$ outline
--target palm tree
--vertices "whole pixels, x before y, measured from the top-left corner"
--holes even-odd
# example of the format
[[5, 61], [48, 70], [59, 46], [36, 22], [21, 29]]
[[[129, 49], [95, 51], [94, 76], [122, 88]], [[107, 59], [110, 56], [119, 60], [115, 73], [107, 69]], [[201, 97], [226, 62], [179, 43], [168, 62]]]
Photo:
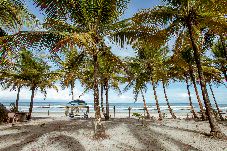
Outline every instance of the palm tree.
[[198, 119], [198, 117], [195, 110], [194, 109], [192, 102], [191, 96], [190, 93], [191, 95], [190, 90], [190, 85], [189, 84], [187, 75], [185, 75], [185, 80], [187, 85], [187, 89], [189, 98], [190, 108], [191, 106], [191, 111], [194, 117], [194, 118]]
[[212, 84], [210, 83], [208, 84], [212, 95], [214, 101], [217, 109], [217, 111], [221, 120], [224, 121], [224, 119], [222, 115], [217, 102], [212, 88]]
[[[98, 80], [99, 80], [98, 83], [100, 84], [101, 88], [101, 106], [103, 111], [102, 111], [105, 117], [105, 121], [109, 119], [109, 99], [108, 95], [109, 93], [109, 89], [112, 88], [120, 93], [121, 93], [120, 89], [119, 88], [119, 84], [120, 78], [119, 74], [121, 74], [121, 70], [123, 67], [124, 66], [122, 61], [110, 51], [110, 48], [106, 47], [101, 48], [103, 49], [102, 54], [101, 52], [98, 56], [99, 63], [98, 61], [99, 66], [98, 69], [99, 69]], [[94, 69], [92, 66], [92, 60], [88, 60], [87, 59], [87, 63], [84, 64], [88, 65], [90, 64], [90, 67], [87, 66], [83, 68], [86, 68], [84, 74], [82, 71], [82, 75], [86, 75], [88, 77], [82, 77], [80, 78], [83, 84], [85, 85], [86, 89], [92, 89], [93, 78], [92, 77], [94, 70]], [[105, 91], [106, 111], [104, 113], [103, 95], [103, 91]], [[91, 80], [86, 80], [89, 79]]]
[[[96, 121], [101, 118], [99, 104], [99, 98], [98, 75], [98, 54], [102, 51], [101, 47], [105, 46], [104, 37], [110, 35], [110, 31], [116, 28], [115, 23], [117, 23], [119, 17], [124, 11], [128, 2], [127, 0], [101, 1], [97, 0], [91, 1], [71, 1], [71, 2], [64, 0], [60, 2], [53, 2], [41, 0], [34, 0], [38, 7], [39, 5], [47, 14], [47, 21], [44, 25], [48, 32], [25, 32], [20, 34], [17, 38], [23, 37], [24, 40], [31, 40], [33, 44], [35, 40], [39, 42], [44, 46], [51, 47], [52, 50], [56, 51], [62, 48], [68, 48], [71, 46], [76, 46], [85, 51], [87, 56], [92, 57], [94, 69], [93, 76], [94, 105]], [[36, 38], [30, 38], [36, 36]]]
[[10, 90], [17, 90], [17, 95], [15, 103], [15, 108], [16, 106], [15, 110], [18, 111], [19, 101], [19, 96], [22, 85], [24, 84], [22, 78], [21, 80], [21, 76], [18, 76], [17, 73], [15, 73], [8, 71], [1, 71], [0, 74], [1, 74], [2, 82], [2, 87], [5, 89], [9, 89], [10, 87]]
[[146, 112], [146, 118], [148, 119], [152, 118], [150, 116], [150, 114], [147, 107], [145, 98], [142, 90], [141, 89], [141, 93], [144, 105], [144, 109]]
[[214, 92], [212, 88], [212, 83], [216, 84], [217, 86], [221, 84], [223, 84], [221, 73], [222, 72], [214, 67], [212, 67], [213, 60], [207, 59], [206, 57], [206, 65], [205, 63], [203, 67], [204, 73], [204, 75], [206, 79], [206, 84], [207, 82], [211, 92], [211, 94], [215, 103], [216, 108], [219, 116], [221, 121], [225, 119], [223, 118], [217, 102], [216, 98], [214, 94]]
[[151, 78], [151, 82], [153, 90], [156, 103], [156, 105], [159, 115], [159, 120], [162, 120], [163, 117], [162, 116], [160, 108], [158, 99], [156, 89], [156, 84], [153, 79], [154, 78]]
[[2, 68], [4, 69], [0, 71], [0, 75], [2, 83], [2, 85], [4, 89], [9, 89], [10, 87], [10, 90], [17, 90], [17, 95], [15, 103], [15, 110], [18, 111], [19, 101], [19, 97], [21, 88], [26, 85], [26, 81], [24, 80], [22, 75], [21, 74], [21, 65], [19, 61], [15, 62], [14, 66], [6, 66], [9, 68]]
[[144, 109], [146, 112], [146, 118], [150, 118], [150, 115], [147, 107], [146, 102], [143, 91], [147, 92], [147, 86], [146, 86], [148, 78], [148, 75], [144, 69], [144, 65], [145, 65], [142, 58], [130, 58], [130, 59], [126, 61], [127, 63], [127, 71], [128, 69], [127, 73], [125, 73], [127, 77], [125, 79], [121, 79], [125, 82], [126, 80], [128, 83], [126, 87], [125, 86], [124, 91], [126, 91], [133, 87], [133, 92], [135, 96], [135, 103], [138, 99], [138, 96], [140, 92], [142, 96], [142, 100], [144, 104]]
[[168, 99], [166, 90], [164, 82], [162, 82], [162, 84], [164, 92], [165, 97], [169, 111], [172, 117], [172, 118], [176, 119], [176, 118], [175, 114], [174, 114], [172, 109], [169, 103], [169, 100]]
[[223, 74], [226, 81], [227, 81], [227, 64], [226, 49], [225, 43], [223, 38], [221, 38], [218, 42], [214, 44], [211, 50], [214, 58], [214, 63], [219, 70], [222, 71]]
[[50, 72], [50, 68], [46, 63], [39, 59], [33, 57], [32, 53], [26, 50], [22, 50], [20, 54], [20, 60], [19, 58], [20, 67], [20, 71], [19, 76], [20, 74], [22, 78], [25, 82], [25, 85], [30, 88], [31, 92], [32, 90], [30, 106], [29, 110], [28, 119], [32, 118], [31, 117], [33, 106], [35, 92], [38, 88], [43, 92], [44, 92], [46, 96], [46, 88], [53, 88], [57, 89], [57, 88], [54, 84], [54, 82], [58, 76], [57, 75], [56, 73]]
[[122, 62], [118, 57], [113, 55], [110, 51], [110, 49], [106, 49], [108, 50], [102, 54], [101, 55], [100, 60], [101, 60], [100, 64], [99, 68], [100, 67], [99, 73], [100, 79], [101, 80], [100, 83], [104, 85], [103, 86], [105, 91], [105, 98], [106, 104], [105, 102], [106, 107], [105, 118], [107, 121], [109, 118], [109, 89], [111, 88], [115, 90], [119, 93], [121, 93], [119, 86], [120, 78], [122, 78], [118, 75], [122, 73], [121, 71], [123, 67], [124, 66]]
[[160, 79], [158, 73], [159, 73], [159, 69], [162, 63], [162, 57], [161, 52], [162, 54], [162, 49], [153, 47], [153, 45], [145, 42], [141, 40], [140, 42], [134, 44], [134, 46], [137, 51], [137, 57], [134, 64], [131, 64], [137, 69], [134, 69], [132, 70], [136, 76], [132, 76], [132, 81], [128, 86], [130, 87], [134, 85], [135, 85], [134, 92], [136, 95], [137, 96], [140, 91], [140, 89], [146, 89], [146, 85], [149, 81], [151, 83], [153, 91], [157, 109], [159, 114], [159, 120], [163, 120], [161, 119], [163, 118], [161, 112], [157, 95], [156, 88], [157, 84]]
[[105, 112], [103, 102], [103, 96], [104, 84], [102, 83], [100, 84], [101, 86], [100, 90], [101, 88], [101, 100], [100, 98], [101, 104], [101, 109], [103, 114]]
[[190, 89], [189, 79], [188, 76], [189, 75], [188, 68], [188, 64], [184, 61], [186, 60], [183, 60], [181, 56], [182, 54], [178, 55], [180, 54], [174, 54], [174, 55], [170, 61], [168, 62], [172, 62], [171, 68], [169, 69], [171, 69], [171, 73], [170, 73], [173, 78], [174, 76], [174, 80], [176, 80], [176, 79], [180, 81], [181, 82], [186, 82], [187, 89], [189, 100], [190, 109], [192, 113], [195, 118], [199, 118], [197, 116], [197, 114], [193, 106], [192, 101]]
[[158, 72], [157, 72], [159, 79], [162, 83], [162, 87], [163, 87], [164, 94], [168, 108], [170, 113], [172, 117], [172, 118], [176, 119], [176, 118], [175, 114], [174, 114], [169, 102], [169, 100], [167, 94], [166, 87], [168, 84], [170, 79], [174, 77], [171, 77], [170, 70], [170, 65], [169, 63], [170, 59], [167, 54], [169, 53], [169, 49], [167, 47], [163, 47], [160, 51], [161, 51], [160, 55], [162, 56], [161, 64], [162, 64], [159, 68]]
[[84, 52], [82, 52], [78, 53], [76, 49], [77, 48], [70, 48], [70, 50], [64, 51], [61, 52], [61, 54], [55, 53], [54, 52], [51, 58], [54, 62], [56, 66], [57, 64], [58, 69], [62, 76], [61, 84], [64, 89], [66, 87], [71, 89], [71, 96], [73, 101], [74, 99], [74, 92], [75, 82], [78, 78], [79, 80], [80, 70], [81, 64], [83, 63], [84, 57]]
[[[134, 20], [142, 24], [150, 25], [154, 24], [159, 25], [164, 25], [162, 29], [157, 32], [160, 33], [165, 33], [166, 40], [171, 35], [178, 35], [176, 42], [180, 41], [181, 33], [187, 30], [188, 31], [190, 40], [194, 55], [197, 68], [204, 102], [206, 109], [207, 114], [211, 129], [211, 135], [218, 137], [222, 137], [225, 135], [221, 131], [220, 127], [219, 127], [214, 115], [209, 99], [207, 91], [202, 68], [201, 63], [200, 55], [201, 51], [200, 45], [198, 44], [201, 30], [206, 29], [212, 29], [216, 33], [226, 33], [225, 29], [227, 26], [224, 15], [225, 15], [225, 1], [223, 0], [208, 1], [198, 0], [199, 1], [189, 0], [182, 1], [174, 0], [167, 0], [168, 5], [164, 6], [159, 6], [155, 8], [150, 10], [146, 10], [142, 11], [136, 15]], [[208, 9], [212, 6], [212, 10]]]
[[195, 76], [194, 75], [194, 71], [193, 67], [194, 61], [195, 60], [193, 56], [192, 51], [190, 48], [190, 45], [188, 49], [186, 46], [186, 49], [181, 52], [180, 51], [180, 56], [185, 62], [188, 67], [189, 74], [191, 81], [193, 84], [197, 99], [200, 109], [200, 110], [202, 117], [203, 120], [206, 120], [206, 115], [204, 110], [203, 107], [198, 91], [196, 84]]

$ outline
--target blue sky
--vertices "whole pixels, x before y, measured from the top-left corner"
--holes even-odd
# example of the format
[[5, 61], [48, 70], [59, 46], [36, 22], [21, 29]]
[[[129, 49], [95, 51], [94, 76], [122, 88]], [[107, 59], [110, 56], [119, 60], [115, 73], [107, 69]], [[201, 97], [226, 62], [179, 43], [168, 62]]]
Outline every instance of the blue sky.
[[[187, 89], [185, 84], [177, 82], [178, 83], [172, 83], [168, 86], [167, 91], [168, 96], [170, 102], [178, 103], [183, 102], [187, 103], [188, 101]], [[161, 2], [157, 0], [131, 0], [127, 10], [122, 18], [127, 18], [132, 16], [136, 12], [141, 9], [146, 8], [150, 8], [161, 4]], [[50, 89], [46, 92], [48, 92], [46, 101], [64, 101], [68, 102], [71, 98], [69, 94], [69, 89], [61, 90], [59, 85], [59, 90], [57, 93], [54, 89]], [[130, 103], [134, 102], [134, 97], [132, 91], [129, 91], [121, 95], [117, 95], [119, 94], [113, 90], [110, 90], [109, 99], [110, 97], [110, 102], [114, 103], [115, 102]], [[113, 53], [119, 56], [134, 56], [134, 51], [129, 45], [124, 48], [120, 48], [119, 46], [112, 45]], [[218, 88], [214, 87], [214, 91], [216, 96], [217, 101], [220, 103], [227, 103], [227, 94], [226, 96], [227, 89], [223, 86]], [[14, 101], [16, 97], [16, 91], [0, 90], [0, 101]], [[42, 13], [38, 8], [34, 7], [32, 1], [25, 0], [28, 7], [31, 12], [37, 16], [41, 20], [45, 19]], [[150, 85], [148, 85], [148, 90], [145, 96], [148, 103], [154, 103], [153, 92]], [[31, 93], [28, 89], [22, 89], [20, 96], [22, 101], [29, 100]], [[84, 91], [77, 80], [75, 87], [75, 99]], [[158, 96], [160, 102], [165, 102], [163, 91], [161, 86], [158, 86], [157, 90]], [[93, 102], [93, 95], [92, 91], [80, 97], [89, 102]], [[40, 92], [36, 92], [35, 101], [43, 101], [44, 96]], [[192, 87], [191, 86], [191, 90], [193, 102], [196, 102], [196, 97]], [[141, 95], [137, 102], [142, 102]], [[213, 103], [211, 95], [210, 97], [211, 102]], [[200, 89], [199, 85], [197, 89]], [[123, 88], [123, 86], [120, 87]]]

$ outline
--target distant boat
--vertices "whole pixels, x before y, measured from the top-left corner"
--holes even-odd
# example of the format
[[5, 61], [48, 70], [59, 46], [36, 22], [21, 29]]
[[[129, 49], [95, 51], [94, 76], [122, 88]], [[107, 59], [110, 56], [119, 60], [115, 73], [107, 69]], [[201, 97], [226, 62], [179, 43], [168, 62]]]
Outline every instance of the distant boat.
[[86, 106], [87, 104], [85, 101], [77, 99], [77, 100], [70, 101], [69, 103], [66, 103], [71, 105], [74, 106], [82, 106], [80, 105]]

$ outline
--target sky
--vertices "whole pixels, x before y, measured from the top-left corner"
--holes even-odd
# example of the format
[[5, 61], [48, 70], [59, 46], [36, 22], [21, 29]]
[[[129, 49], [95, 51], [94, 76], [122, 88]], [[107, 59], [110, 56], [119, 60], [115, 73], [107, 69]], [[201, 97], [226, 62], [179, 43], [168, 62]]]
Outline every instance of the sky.
[[[188, 96], [185, 82], [184, 83], [175, 82], [177, 83], [171, 83], [167, 88], [167, 93], [170, 102], [175, 103], [188, 103]], [[125, 13], [123, 17], [124, 18], [132, 17], [134, 13], [135, 13], [139, 10], [146, 8], [151, 8], [158, 5], [163, 4], [158, 0], [131, 0]], [[47, 90], [47, 96], [46, 101], [51, 101], [55, 102], [59, 101], [63, 101], [67, 102], [71, 100], [70, 91], [67, 89], [62, 90], [59, 84], [58, 87], [58, 93], [56, 90], [50, 89]], [[109, 92], [109, 101], [112, 103], [120, 102], [123, 103], [134, 103], [134, 96], [131, 90], [120, 95], [112, 89]], [[134, 50], [129, 46], [124, 47], [126, 48], [121, 48], [115, 45], [112, 45], [112, 52], [117, 55], [122, 57], [131, 56], [135, 56]], [[213, 87], [216, 98], [219, 103], [227, 103], [227, 89], [223, 86], [218, 87]], [[0, 89], [0, 102], [7, 101], [14, 101], [16, 98], [16, 91], [4, 90]], [[34, 6], [32, 1], [25, 0], [28, 9], [42, 21], [44, 19], [44, 15], [39, 10], [39, 9]], [[20, 95], [20, 101], [29, 101], [31, 93], [28, 89], [22, 88]], [[148, 85], [148, 89], [145, 97], [148, 103], [155, 103], [153, 92], [150, 85]], [[78, 80], [75, 85], [74, 91], [75, 95], [74, 98], [78, 98], [84, 91], [80, 84]], [[166, 102], [165, 101], [164, 95], [161, 84], [157, 88], [158, 99], [162, 103]], [[93, 102], [93, 95], [92, 91], [91, 91], [80, 97], [84, 100], [88, 102]], [[37, 91], [35, 95], [35, 101], [43, 101], [44, 95]], [[193, 102], [195, 103], [197, 102], [195, 94], [192, 87], [190, 88]], [[143, 102], [140, 95], [137, 102]], [[211, 103], [213, 103], [212, 97], [210, 96]], [[121, 85], [122, 90], [124, 87], [124, 85]], [[197, 89], [200, 89], [199, 85]], [[200, 92], [201, 95], [201, 91]]]

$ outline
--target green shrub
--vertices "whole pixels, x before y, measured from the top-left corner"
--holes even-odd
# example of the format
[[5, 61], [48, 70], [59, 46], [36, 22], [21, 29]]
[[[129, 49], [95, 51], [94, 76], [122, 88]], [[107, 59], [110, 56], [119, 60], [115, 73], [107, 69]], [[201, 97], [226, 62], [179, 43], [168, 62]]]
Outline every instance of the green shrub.
[[7, 120], [8, 116], [8, 112], [9, 112], [4, 105], [0, 103], [0, 123], [8, 121]]

